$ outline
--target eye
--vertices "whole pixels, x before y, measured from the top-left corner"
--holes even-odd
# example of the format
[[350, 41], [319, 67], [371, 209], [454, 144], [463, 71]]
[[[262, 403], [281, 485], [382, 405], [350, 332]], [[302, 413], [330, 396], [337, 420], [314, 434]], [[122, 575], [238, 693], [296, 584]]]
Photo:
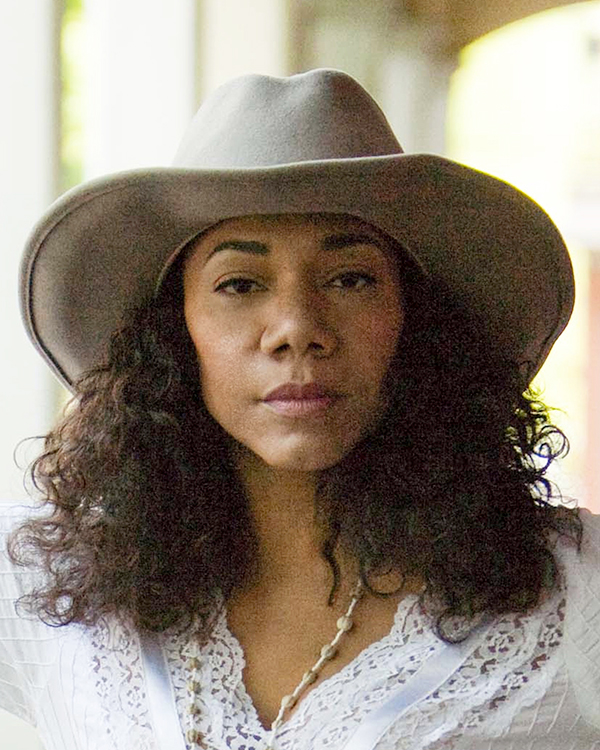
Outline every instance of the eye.
[[373, 287], [376, 283], [376, 279], [371, 275], [363, 272], [353, 271], [349, 271], [338, 275], [329, 283], [336, 288], [346, 291], [359, 291], [368, 287]]
[[251, 279], [242, 277], [233, 277], [225, 280], [217, 285], [214, 292], [230, 295], [245, 295], [253, 293], [262, 289], [262, 286], [257, 282]]

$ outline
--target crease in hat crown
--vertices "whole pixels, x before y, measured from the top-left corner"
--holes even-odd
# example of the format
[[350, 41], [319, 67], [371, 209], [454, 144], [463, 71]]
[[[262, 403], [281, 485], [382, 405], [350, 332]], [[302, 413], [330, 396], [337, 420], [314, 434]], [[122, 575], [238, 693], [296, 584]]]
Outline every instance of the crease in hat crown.
[[222, 85], [203, 103], [182, 141], [173, 162], [174, 167], [217, 169], [261, 168], [308, 161], [318, 161], [383, 156], [404, 153], [377, 102], [353, 79], [342, 71], [319, 69], [287, 78], [252, 75], [241, 76]]

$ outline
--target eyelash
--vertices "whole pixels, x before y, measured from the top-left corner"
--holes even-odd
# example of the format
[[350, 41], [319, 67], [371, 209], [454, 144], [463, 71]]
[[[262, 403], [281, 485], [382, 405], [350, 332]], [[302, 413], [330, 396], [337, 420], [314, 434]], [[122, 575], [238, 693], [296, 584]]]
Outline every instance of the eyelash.
[[[345, 292], [358, 291], [375, 286], [377, 282], [376, 278], [370, 274], [364, 272], [354, 271], [349, 271], [339, 274], [330, 280], [329, 284]], [[261, 287], [262, 285], [252, 279], [245, 277], [232, 277], [218, 284], [214, 292], [225, 294], [232, 296], [244, 296], [254, 293], [255, 290], [251, 291], [248, 287], [254, 286]], [[333, 282], [352, 279], [356, 283], [350, 287], [341, 285], [337, 285]], [[242, 291], [238, 288], [244, 284], [247, 290]], [[365, 283], [358, 284], [359, 281]]]
[[251, 292], [247, 289], [246, 292], [235, 291], [235, 287], [244, 284], [249, 285], [260, 286], [258, 283], [250, 279], [243, 277], [233, 277], [222, 282], [215, 287], [215, 292], [226, 294], [233, 296], [243, 296]]
[[330, 283], [343, 279], [351, 279], [355, 282], [361, 281], [365, 282], [359, 286], [356, 284], [350, 288], [346, 287], [341, 287], [345, 291], [358, 291], [375, 286], [377, 282], [376, 278], [370, 274], [358, 271], [350, 271], [339, 274]]

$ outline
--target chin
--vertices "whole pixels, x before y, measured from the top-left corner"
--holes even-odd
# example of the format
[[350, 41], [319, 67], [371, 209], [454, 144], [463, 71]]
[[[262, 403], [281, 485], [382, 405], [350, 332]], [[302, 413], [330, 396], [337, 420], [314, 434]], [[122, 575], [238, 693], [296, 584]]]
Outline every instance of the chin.
[[316, 447], [297, 447], [293, 449], [281, 450], [267, 451], [256, 453], [262, 462], [274, 469], [305, 472], [319, 472], [330, 468], [341, 462], [353, 447], [329, 446], [325, 448], [321, 446]]
[[295, 457], [289, 458], [270, 460], [262, 460], [271, 468], [283, 471], [289, 471], [313, 473], [323, 471], [336, 465], [342, 459], [338, 457], [334, 459], [328, 460], [321, 457]]

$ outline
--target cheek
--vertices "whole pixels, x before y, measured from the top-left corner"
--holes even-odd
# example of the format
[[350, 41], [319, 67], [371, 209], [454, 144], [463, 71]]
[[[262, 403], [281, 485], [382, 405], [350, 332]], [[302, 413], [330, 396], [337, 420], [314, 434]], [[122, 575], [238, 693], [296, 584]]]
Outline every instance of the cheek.
[[211, 335], [211, 331], [203, 330], [201, 335], [191, 335], [196, 350], [202, 394], [209, 411], [219, 398], [223, 398], [230, 391], [234, 389], [235, 382], [239, 381], [240, 367], [240, 355], [236, 348], [236, 343], [227, 336], [219, 335]]
[[349, 338], [352, 342], [353, 358], [356, 363], [360, 362], [362, 372], [369, 375], [374, 385], [382, 382], [395, 354], [403, 323], [403, 315], [396, 308], [390, 307], [387, 315], [378, 314], [365, 318], [359, 326], [355, 320], [353, 327], [353, 331]]
[[212, 330], [209, 323], [194, 326], [190, 332], [196, 351], [201, 394], [207, 411], [224, 430], [238, 440], [243, 439], [243, 431], [248, 420], [251, 397], [255, 394], [252, 385], [251, 364], [244, 346], [244, 340], [240, 338], [239, 333], [227, 333], [220, 327], [218, 331]]

